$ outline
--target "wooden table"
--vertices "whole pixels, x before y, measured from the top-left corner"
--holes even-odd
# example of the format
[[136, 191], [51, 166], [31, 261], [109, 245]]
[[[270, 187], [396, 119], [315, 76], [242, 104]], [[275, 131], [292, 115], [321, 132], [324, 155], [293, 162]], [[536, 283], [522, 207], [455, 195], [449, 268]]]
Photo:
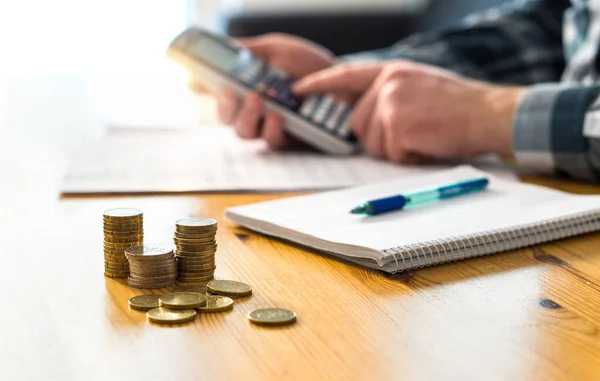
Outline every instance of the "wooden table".
[[[9, 81], [0, 87], [0, 171], [2, 181], [0, 235], [3, 239], [1, 287], [4, 310], [0, 314], [0, 370], [5, 380], [257, 380], [280, 379], [325, 380], [555, 380], [598, 380], [600, 372], [600, 233], [502, 254], [403, 273], [392, 276], [354, 266], [238, 228], [222, 219], [225, 207], [286, 195], [209, 195], [176, 197], [94, 198], [61, 199], [56, 188], [67, 160], [67, 148], [76, 146], [82, 135], [93, 135], [95, 120], [85, 107], [86, 84], [70, 77], [38, 81]], [[144, 314], [127, 308], [127, 299], [141, 293], [119, 280], [105, 279], [102, 270], [101, 214], [105, 208], [129, 205], [144, 209], [147, 241], [169, 242], [175, 218], [188, 215], [209, 216], [219, 220], [217, 278], [245, 281], [255, 289], [252, 297], [237, 300], [232, 312], [199, 316], [194, 323], [169, 328], [147, 323]], [[296, 310], [299, 322], [286, 328], [264, 328], [251, 325], [245, 317], [251, 309], [276, 306]], [[600, 193], [600, 187], [536, 178], [526, 180], [583, 193]]]

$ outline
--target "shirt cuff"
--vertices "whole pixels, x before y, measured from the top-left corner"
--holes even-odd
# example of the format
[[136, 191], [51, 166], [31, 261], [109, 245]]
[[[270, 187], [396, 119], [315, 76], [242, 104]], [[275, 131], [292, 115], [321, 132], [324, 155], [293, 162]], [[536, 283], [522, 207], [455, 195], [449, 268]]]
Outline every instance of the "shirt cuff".
[[574, 178], [589, 180], [598, 178], [597, 174], [588, 160], [588, 139], [582, 134], [587, 111], [598, 95], [600, 89], [595, 86], [583, 86], [579, 84], [539, 84], [531, 87], [523, 96], [519, 102], [513, 125], [513, 144], [516, 160], [519, 165], [544, 173], [554, 172]]

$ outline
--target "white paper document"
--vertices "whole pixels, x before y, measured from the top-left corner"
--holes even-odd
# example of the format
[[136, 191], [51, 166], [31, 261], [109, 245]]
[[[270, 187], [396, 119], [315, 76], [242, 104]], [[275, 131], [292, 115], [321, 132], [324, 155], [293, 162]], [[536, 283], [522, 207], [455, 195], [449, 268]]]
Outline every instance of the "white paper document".
[[269, 150], [262, 141], [244, 141], [238, 138], [230, 128], [216, 126], [199, 128], [195, 130], [150, 130], [140, 131], [116, 130], [109, 132], [103, 140], [84, 145], [71, 156], [71, 161], [61, 188], [62, 194], [99, 193], [134, 193], [254, 191], [258, 192], [330, 189], [386, 180], [415, 173], [440, 169], [440, 166], [400, 166], [362, 156], [336, 157], [314, 152], [274, 152]]

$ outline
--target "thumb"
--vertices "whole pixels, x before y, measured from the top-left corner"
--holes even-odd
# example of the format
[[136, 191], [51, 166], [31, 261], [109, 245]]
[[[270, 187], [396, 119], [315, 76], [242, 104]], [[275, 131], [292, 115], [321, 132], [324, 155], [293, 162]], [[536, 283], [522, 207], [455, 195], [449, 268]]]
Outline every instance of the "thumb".
[[257, 56], [265, 58], [269, 57], [273, 52], [276, 48], [277, 44], [274, 44], [272, 39], [267, 36], [261, 36], [257, 37], [240, 38], [236, 40], [240, 45], [248, 49]]
[[380, 63], [369, 63], [371, 64], [351, 65], [339, 65], [310, 74], [294, 84], [293, 91], [298, 95], [306, 95], [312, 93], [350, 92], [360, 94], [366, 91], [377, 77], [384, 66]]

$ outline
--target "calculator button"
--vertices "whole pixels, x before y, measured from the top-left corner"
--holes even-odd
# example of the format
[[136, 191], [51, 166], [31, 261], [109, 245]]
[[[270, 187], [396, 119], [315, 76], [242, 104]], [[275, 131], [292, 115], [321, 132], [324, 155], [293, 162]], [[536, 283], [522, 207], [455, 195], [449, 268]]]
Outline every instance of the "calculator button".
[[347, 108], [342, 114], [336, 130], [336, 134], [341, 137], [346, 138], [350, 136], [351, 135], [350, 122], [350, 115], [351, 109]]
[[334, 109], [333, 110], [330, 114], [325, 123], [325, 125], [326, 129], [330, 131], [334, 131], [338, 125], [340, 118], [346, 108], [348, 107], [340, 103], [338, 103], [334, 105]]
[[307, 98], [306, 98], [301, 107], [299, 113], [304, 117], [310, 119], [314, 113], [320, 100], [320, 96], [312, 96]]
[[314, 122], [321, 125], [325, 120], [329, 114], [334, 104], [334, 102], [333, 98], [329, 97], [324, 97], [318, 108], [314, 114], [313, 118]]
[[277, 99], [279, 102], [287, 107], [292, 110], [297, 111], [301, 103], [301, 100], [295, 97], [291, 92], [289, 88], [288, 88], [279, 93]]

